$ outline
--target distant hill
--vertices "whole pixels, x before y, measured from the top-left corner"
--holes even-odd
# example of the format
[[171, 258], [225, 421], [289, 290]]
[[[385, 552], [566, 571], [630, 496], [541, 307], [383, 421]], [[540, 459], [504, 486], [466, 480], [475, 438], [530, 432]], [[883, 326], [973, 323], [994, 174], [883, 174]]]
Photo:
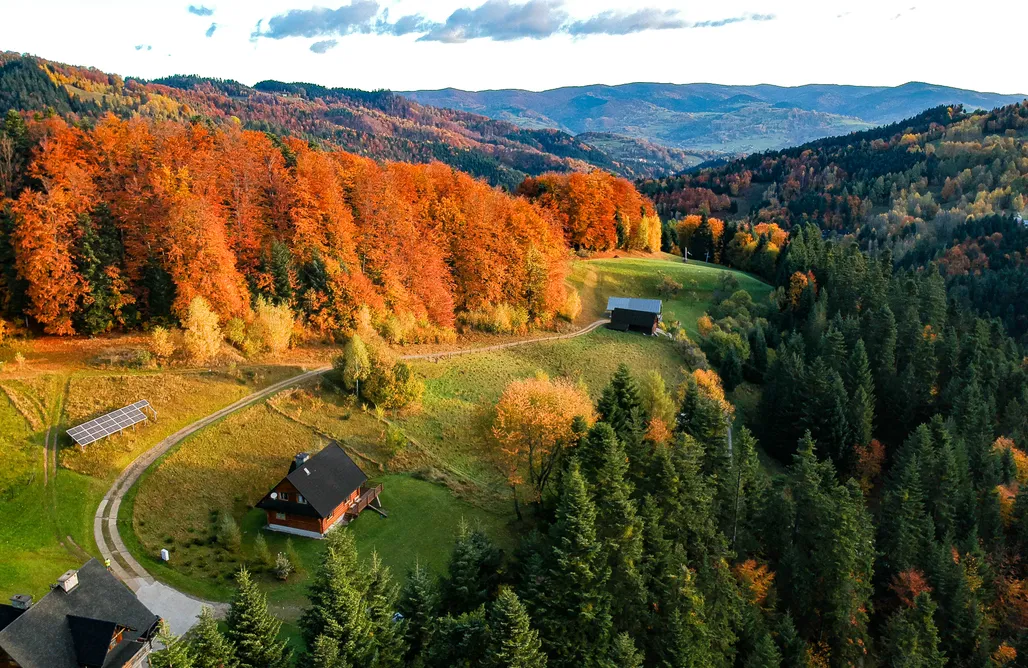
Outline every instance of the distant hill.
[[389, 92], [322, 87], [314, 84], [264, 81], [251, 88], [235, 81], [177, 75], [150, 82], [9, 52], [0, 52], [0, 115], [10, 109], [42, 112], [45, 108], [69, 117], [94, 118], [109, 112], [122, 116], [137, 114], [160, 119], [193, 120], [214, 123], [241, 123], [244, 127], [279, 134], [293, 134], [377, 159], [422, 162], [437, 160], [513, 191], [526, 176], [600, 168], [630, 178], [658, 177], [704, 161], [706, 154], [665, 149], [627, 138], [605, 137], [595, 145], [553, 128], [528, 128], [463, 111], [430, 107]]
[[599, 85], [561, 88], [540, 92], [505, 90], [474, 92], [451, 89], [400, 93], [420, 103], [481, 114], [532, 129], [552, 128], [574, 135], [585, 133], [613, 133], [690, 151], [734, 154], [784, 148], [828, 136], [843, 134], [911, 117], [926, 109], [943, 105], [962, 105], [969, 110], [990, 109], [1019, 102], [1025, 95], [999, 95], [913, 82], [895, 87], [874, 87], [827, 85], [784, 87], [768, 85], [734, 86], [711, 84], [668, 84], [638, 83], [615, 86]]

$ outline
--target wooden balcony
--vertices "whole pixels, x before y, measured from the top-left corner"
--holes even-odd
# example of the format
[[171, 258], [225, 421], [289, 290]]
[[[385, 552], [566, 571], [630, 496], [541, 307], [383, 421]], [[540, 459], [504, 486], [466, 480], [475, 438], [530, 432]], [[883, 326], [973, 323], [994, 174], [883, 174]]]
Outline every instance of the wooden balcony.
[[383, 484], [379, 484], [373, 487], [362, 486], [358, 497], [345, 512], [346, 520], [349, 521], [355, 518], [375, 500], [378, 498], [383, 488]]

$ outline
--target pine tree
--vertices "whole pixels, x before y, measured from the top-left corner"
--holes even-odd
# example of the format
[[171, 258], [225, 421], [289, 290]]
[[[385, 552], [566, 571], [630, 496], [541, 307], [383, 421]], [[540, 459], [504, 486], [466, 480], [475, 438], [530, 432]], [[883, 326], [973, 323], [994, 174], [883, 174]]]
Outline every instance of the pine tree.
[[310, 653], [310, 657], [308, 665], [312, 668], [352, 668], [340, 659], [338, 643], [332, 638], [326, 635], [319, 635], [315, 641]]
[[239, 668], [285, 668], [291, 663], [285, 641], [278, 640], [281, 623], [268, 612], [266, 597], [251, 578], [249, 572], [243, 567], [237, 576], [237, 589], [226, 618], [226, 638], [234, 646]]
[[609, 571], [596, 530], [596, 508], [588, 492], [577, 461], [573, 461], [564, 479], [556, 513], [556, 520], [550, 530], [551, 555], [549, 561], [550, 580], [549, 607], [537, 620], [541, 636], [553, 666], [568, 668], [583, 666], [596, 666], [606, 651], [612, 637], [611, 602], [607, 586]]
[[846, 388], [850, 398], [847, 414], [847, 424], [849, 428], [851, 444], [865, 446], [870, 442], [873, 436], [875, 399], [874, 392], [874, 384], [864, 343], [861, 338], [855, 345], [847, 367]]
[[399, 593], [397, 585], [393, 582], [389, 568], [382, 564], [377, 552], [373, 552], [368, 567], [369, 575], [368, 596], [368, 613], [372, 626], [375, 650], [374, 658], [370, 665], [374, 668], [403, 668], [407, 648], [404, 640], [405, 630], [404, 622], [395, 620]]
[[751, 364], [756, 373], [758, 381], [762, 379], [768, 368], [768, 347], [764, 330], [758, 322], [754, 327], [751, 338], [750, 346], [751, 348]]
[[426, 668], [477, 668], [485, 664], [487, 651], [490, 645], [490, 630], [487, 623], [484, 605], [471, 612], [462, 614], [456, 617], [449, 615], [439, 618], [435, 622], [424, 653]]
[[612, 595], [615, 628], [619, 631], [637, 632], [643, 626], [647, 596], [643, 579], [639, 569], [643, 553], [643, 535], [642, 522], [636, 513], [636, 504], [632, 497], [632, 484], [627, 480], [628, 466], [626, 455], [618, 440], [606, 424], [598, 423], [593, 431], [603, 434], [599, 439], [598, 468], [592, 478], [596, 516], [597, 534], [611, 574], [607, 589]]
[[404, 619], [408, 662], [420, 655], [428, 640], [432, 624], [440, 611], [439, 591], [436, 584], [427, 570], [417, 561], [414, 566], [409, 572], [402, 588], [398, 605], [398, 610]]
[[219, 629], [212, 610], [209, 606], [203, 606], [198, 622], [192, 631], [189, 643], [189, 649], [194, 668], [235, 668], [237, 664], [232, 646]]
[[644, 664], [644, 658], [642, 654], [638, 652], [631, 636], [624, 632], [617, 635], [614, 639], [611, 649], [611, 668], [642, 668]]
[[165, 647], [149, 654], [149, 665], [153, 668], [193, 668], [194, 664], [187, 642], [173, 634], [166, 622], [162, 623], [156, 640]]
[[325, 634], [338, 642], [340, 659], [352, 665], [368, 666], [374, 653], [373, 625], [370, 618], [367, 594], [368, 582], [364, 569], [360, 567], [353, 533], [343, 528], [337, 528], [328, 534], [322, 562], [312, 576], [308, 590], [310, 605], [300, 617], [299, 626], [307, 647], [312, 648], [318, 637]]
[[498, 572], [501, 564], [502, 555], [480, 528], [473, 529], [462, 519], [459, 525], [457, 538], [449, 561], [447, 577], [442, 582], [443, 607], [452, 614], [459, 614], [473, 611], [488, 601], [496, 585]]
[[622, 362], [609, 383], [605, 388], [597, 405], [601, 419], [612, 427], [619, 438], [624, 439], [629, 435], [631, 431], [641, 429], [642, 404], [637, 385], [627, 365]]
[[905, 606], [895, 612], [887, 621], [882, 640], [882, 652], [886, 665], [898, 668], [940, 668], [946, 665], [946, 658], [940, 650], [940, 637], [934, 621], [934, 616], [937, 606], [931, 599], [928, 592], [919, 594], [909, 607]]
[[770, 634], [764, 633], [760, 637], [743, 665], [743, 668], [777, 668], [783, 664], [782, 655], [775, 643]]
[[743, 366], [742, 361], [735, 347], [731, 346], [728, 350], [721, 364], [720, 373], [725, 390], [729, 392], [733, 391], [743, 380]]
[[546, 664], [546, 656], [542, 653], [541, 644], [536, 631], [531, 628], [528, 612], [515, 593], [507, 588], [503, 588], [490, 608], [489, 622], [491, 641], [486, 663], [489, 668], [543, 668]]
[[931, 449], [930, 431], [923, 425], [911, 436], [897, 455], [897, 460], [889, 476], [883, 498], [879, 532], [886, 577], [914, 568], [923, 569], [925, 565], [922, 559], [928, 553], [935, 535], [934, 526], [925, 506], [925, 491], [921, 481], [922, 458], [918, 456], [917, 449]]

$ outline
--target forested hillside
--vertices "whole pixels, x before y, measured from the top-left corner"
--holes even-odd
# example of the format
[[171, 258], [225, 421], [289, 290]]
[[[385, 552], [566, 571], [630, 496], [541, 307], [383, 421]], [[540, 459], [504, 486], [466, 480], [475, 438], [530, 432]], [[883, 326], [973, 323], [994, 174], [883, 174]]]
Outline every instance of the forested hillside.
[[[95, 120], [108, 111], [124, 118], [137, 114], [157, 120], [201, 120], [214, 125], [240, 123], [244, 128], [301, 137], [372, 158], [424, 163], [438, 161], [513, 190], [524, 176], [553, 171], [573, 171], [599, 167], [631, 177], [658, 176], [672, 171], [691, 159], [680, 151], [650, 151], [630, 141], [607, 145], [611, 152], [552, 129], [532, 130], [469, 113], [425, 106], [385, 91], [368, 92], [350, 89], [331, 89], [316, 85], [265, 81], [252, 88], [233, 81], [177, 75], [149, 82], [8, 52], [0, 53], [0, 110], [39, 111], [50, 107], [59, 114]], [[639, 160], [640, 149], [646, 158]]]
[[941, 105], [964, 105], [969, 109], [986, 109], [1021, 101], [1024, 95], [999, 95], [915, 82], [893, 87], [820, 84], [791, 87], [768, 85], [746, 85], [639, 83], [567, 87], [544, 91], [508, 90], [468, 91], [450, 89], [401, 93], [421, 103], [481, 114], [528, 128], [555, 128], [575, 135], [594, 132], [612, 132], [695, 152], [706, 152], [730, 156], [797, 145], [817, 138], [836, 135], [914, 116], [923, 110]]

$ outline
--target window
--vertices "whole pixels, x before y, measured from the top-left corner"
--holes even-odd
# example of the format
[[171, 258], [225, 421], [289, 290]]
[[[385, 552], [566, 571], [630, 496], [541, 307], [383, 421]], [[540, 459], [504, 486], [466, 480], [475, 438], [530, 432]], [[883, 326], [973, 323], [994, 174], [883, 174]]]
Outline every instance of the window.
[[301, 495], [297, 493], [297, 502], [301, 504], [306, 504], [308, 503], [306, 499]]
[[281, 501], [286, 502], [290, 501], [289, 500], [289, 493], [287, 492], [281, 492], [279, 495]]
[[284, 513], [276, 513], [276, 519], [281, 520], [285, 520], [286, 518], [286, 514]]

